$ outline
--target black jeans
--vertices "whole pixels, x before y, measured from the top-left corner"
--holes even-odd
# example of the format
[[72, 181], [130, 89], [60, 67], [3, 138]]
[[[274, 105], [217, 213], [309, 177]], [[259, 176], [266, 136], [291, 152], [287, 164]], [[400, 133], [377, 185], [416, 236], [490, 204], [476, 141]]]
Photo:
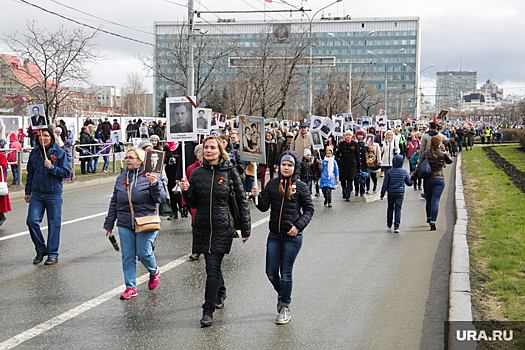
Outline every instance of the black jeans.
[[368, 190], [369, 192], [371, 189], [370, 184], [370, 180], [372, 180], [373, 184], [374, 191], [377, 187], [377, 174], [379, 173], [371, 172], [370, 171], [370, 176], [367, 178], [366, 183], [366, 187]]
[[217, 300], [219, 296], [226, 296], [226, 289], [224, 285], [224, 281], [221, 270], [222, 260], [224, 256], [224, 253], [211, 254], [207, 253], [204, 254], [206, 263], [206, 272], [207, 276], [205, 294], [205, 302], [202, 307], [203, 309], [203, 314], [212, 315], [217, 304]]

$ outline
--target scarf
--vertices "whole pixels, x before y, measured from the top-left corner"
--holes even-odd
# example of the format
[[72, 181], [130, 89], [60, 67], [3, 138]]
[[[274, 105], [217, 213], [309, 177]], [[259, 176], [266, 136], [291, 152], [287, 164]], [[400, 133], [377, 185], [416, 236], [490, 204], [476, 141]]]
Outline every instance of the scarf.
[[332, 157], [329, 158], [325, 157], [322, 162], [327, 161], [328, 169], [328, 177], [330, 180], [333, 176], [334, 170], [334, 158]]
[[166, 145], [170, 151], [174, 151], [178, 148], [179, 144], [178, 142], [166, 142]]

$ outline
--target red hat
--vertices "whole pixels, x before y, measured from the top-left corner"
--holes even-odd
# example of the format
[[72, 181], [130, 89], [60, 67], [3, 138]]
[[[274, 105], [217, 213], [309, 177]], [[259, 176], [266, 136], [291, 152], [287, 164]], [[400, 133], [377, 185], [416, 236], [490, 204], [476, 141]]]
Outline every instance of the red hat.
[[366, 132], [364, 130], [360, 129], [356, 132], [356, 136], [359, 135], [366, 136]]

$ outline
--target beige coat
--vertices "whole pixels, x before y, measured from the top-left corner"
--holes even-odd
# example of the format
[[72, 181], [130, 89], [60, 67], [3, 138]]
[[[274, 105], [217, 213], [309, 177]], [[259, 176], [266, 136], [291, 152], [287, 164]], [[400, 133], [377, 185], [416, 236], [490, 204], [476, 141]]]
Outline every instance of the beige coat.
[[311, 153], [314, 154], [313, 144], [312, 142], [310, 133], [303, 134], [299, 133], [298, 135], [294, 136], [294, 138], [291, 143], [290, 150], [295, 151], [299, 155], [299, 159], [302, 159], [304, 156], [304, 150], [306, 149], [310, 149]]

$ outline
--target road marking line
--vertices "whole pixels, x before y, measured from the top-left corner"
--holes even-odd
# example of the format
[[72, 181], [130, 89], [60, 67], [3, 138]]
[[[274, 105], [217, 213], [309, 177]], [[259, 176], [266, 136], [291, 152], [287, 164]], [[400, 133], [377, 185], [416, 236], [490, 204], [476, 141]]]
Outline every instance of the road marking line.
[[[107, 214], [107, 211], [101, 213], [95, 214], [88, 216], [79, 218], [64, 222], [61, 224], [62, 226], [73, 223], [93, 218], [105, 215]], [[21, 236], [29, 234], [29, 231], [24, 231], [22, 232], [2, 237], [0, 237], [0, 241], [1, 241]], [[49, 229], [48, 228], [48, 226], [46, 226], [41, 228], [41, 230]]]
[[[1, 343], [0, 344], [0, 350], [5, 350], [10, 349], [49, 330], [54, 327], [71, 319], [97, 306], [122, 292], [122, 286], [120, 286], [84, 303], [51, 319], [15, 336]], [[184, 256], [168, 263], [161, 267], [160, 268], [160, 274], [164, 273], [184, 263], [189, 261], [187, 256]], [[136, 279], [137, 286], [149, 280], [149, 272]], [[269, 216], [252, 224], [252, 229], [268, 221], [269, 221]], [[95, 216], [99, 216], [102, 214], [95, 214]]]

